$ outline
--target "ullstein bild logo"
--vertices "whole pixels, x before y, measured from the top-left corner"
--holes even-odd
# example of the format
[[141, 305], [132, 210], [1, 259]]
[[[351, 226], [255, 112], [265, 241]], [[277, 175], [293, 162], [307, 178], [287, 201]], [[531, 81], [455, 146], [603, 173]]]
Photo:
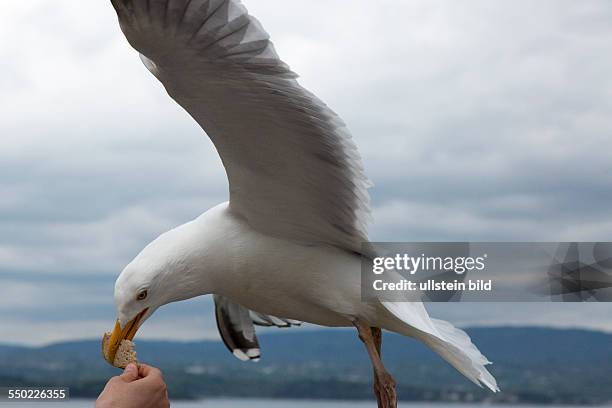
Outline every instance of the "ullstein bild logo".
[[557, 302], [612, 301], [612, 243], [603, 242], [561, 243], [368, 243], [364, 244], [362, 263], [362, 300], [452, 302]]

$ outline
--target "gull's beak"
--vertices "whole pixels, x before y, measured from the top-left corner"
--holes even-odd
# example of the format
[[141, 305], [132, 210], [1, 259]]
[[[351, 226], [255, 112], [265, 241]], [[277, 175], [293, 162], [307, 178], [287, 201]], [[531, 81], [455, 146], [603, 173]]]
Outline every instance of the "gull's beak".
[[147, 308], [142, 311], [133, 319], [126, 323], [125, 327], [123, 329], [117, 319], [114, 329], [110, 336], [105, 335], [102, 342], [102, 352], [106, 361], [113, 365], [116, 353], [120, 345], [123, 340], [133, 340], [136, 333], [143, 318], [149, 309]]

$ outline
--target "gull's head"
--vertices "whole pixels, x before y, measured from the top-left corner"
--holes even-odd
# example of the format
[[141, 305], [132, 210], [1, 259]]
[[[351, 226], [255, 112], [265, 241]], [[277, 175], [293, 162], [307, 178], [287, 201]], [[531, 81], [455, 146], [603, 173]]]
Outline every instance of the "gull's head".
[[121, 273], [116, 281], [114, 293], [117, 317], [114, 329], [104, 351], [105, 358], [112, 364], [117, 350], [122, 340], [132, 340], [138, 329], [159, 307], [171, 302], [182, 300], [205, 294], [211, 293], [207, 280], [206, 267], [206, 249], [197, 243], [202, 243], [201, 237], [194, 233], [194, 225], [186, 224], [161, 236], [145, 248]]
[[123, 270], [116, 281], [114, 295], [117, 314], [116, 322], [110, 338], [106, 346], [109, 349], [104, 351], [105, 358], [112, 364], [116, 353], [122, 340], [132, 340], [139, 328], [153, 313], [157, 308], [167, 303], [168, 281], [166, 277], [173, 274], [166, 263], [151, 262], [159, 257], [151, 258], [145, 255], [146, 249]]
[[116, 281], [114, 295], [118, 322], [123, 327], [139, 315], [143, 314], [139, 323], [144, 322], [157, 308], [168, 302], [168, 296], [171, 291], [170, 281], [172, 275], [178, 274], [169, 263], [163, 261], [160, 256], [147, 255], [148, 246], [143, 252], [122, 271]]

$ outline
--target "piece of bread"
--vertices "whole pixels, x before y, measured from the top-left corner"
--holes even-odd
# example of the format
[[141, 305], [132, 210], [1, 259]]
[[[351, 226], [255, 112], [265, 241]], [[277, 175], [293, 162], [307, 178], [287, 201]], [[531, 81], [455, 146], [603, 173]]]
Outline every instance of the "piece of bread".
[[138, 364], [137, 355], [136, 356], [135, 345], [133, 341], [127, 340], [122, 340], [116, 354], [114, 359], [113, 364], [116, 367], [124, 369], [129, 363], [133, 363]]
[[[135, 345], [133, 341], [127, 340], [122, 340], [116, 353], [113, 362], [113, 366], [124, 369], [129, 363], [133, 363], [138, 364], [137, 355], [135, 349]], [[109, 354], [108, 340], [110, 339], [111, 333], [105, 333], [102, 344], [102, 349], [104, 356], [108, 362], [108, 352]]]

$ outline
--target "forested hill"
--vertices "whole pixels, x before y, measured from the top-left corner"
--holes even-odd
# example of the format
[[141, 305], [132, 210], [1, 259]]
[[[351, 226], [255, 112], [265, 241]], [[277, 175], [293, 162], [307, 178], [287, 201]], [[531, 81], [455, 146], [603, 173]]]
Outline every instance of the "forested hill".
[[[433, 353], [415, 341], [388, 333], [384, 335], [383, 359], [398, 381], [400, 394], [404, 400], [474, 400], [491, 399], [528, 402], [598, 403], [612, 401], [612, 335], [595, 331], [537, 328], [506, 327], [502, 328], [476, 328], [468, 330], [474, 341], [488, 358], [495, 363], [491, 368], [504, 392], [494, 396], [469, 383]], [[307, 330], [298, 328], [260, 336], [263, 359], [257, 363], [243, 363], [236, 360], [218, 341], [184, 342], [162, 341], [137, 341], [137, 349], [140, 360], [161, 367], [164, 371], [174, 398], [191, 398], [226, 395], [233, 396], [315, 398], [371, 398], [369, 361], [362, 345], [352, 330]], [[100, 340], [61, 343], [38, 348], [0, 346], [0, 385], [59, 385], [72, 387], [72, 396], [95, 396], [107, 377], [118, 373], [100, 358]]]

